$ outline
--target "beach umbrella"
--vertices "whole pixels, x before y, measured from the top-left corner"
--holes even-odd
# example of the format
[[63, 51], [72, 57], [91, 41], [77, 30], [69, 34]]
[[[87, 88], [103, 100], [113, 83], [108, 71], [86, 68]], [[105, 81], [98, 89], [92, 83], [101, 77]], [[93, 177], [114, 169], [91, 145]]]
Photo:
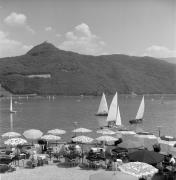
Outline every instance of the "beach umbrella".
[[153, 150], [153, 146], [154, 144], [158, 144], [158, 138], [154, 135], [152, 133], [146, 132], [141, 132], [137, 133], [135, 136], [134, 134], [134, 138], [141, 140], [143, 140], [143, 146], [150, 150]]
[[118, 139], [119, 138], [115, 138], [111, 136], [101, 136], [95, 139], [98, 141], [104, 141], [104, 142], [117, 141]]
[[171, 136], [160, 136], [162, 137], [158, 138], [158, 143], [160, 144], [161, 150], [162, 152], [166, 152], [169, 153], [171, 147], [173, 147], [176, 142], [176, 138]]
[[127, 130], [119, 130], [115, 133], [118, 133], [124, 135], [134, 135], [137, 134], [133, 131]]
[[116, 171], [115, 173], [111, 171], [103, 171], [98, 173], [97, 173], [89, 176], [89, 180], [138, 180], [138, 178], [134, 176], [128, 174], [122, 173], [124, 172]]
[[128, 156], [130, 161], [135, 161], [144, 162], [150, 164], [156, 164], [162, 162], [164, 159], [164, 155], [158, 153], [153, 151], [145, 150], [139, 150], [132, 153], [129, 153]]
[[67, 131], [60, 129], [52, 129], [54, 130], [50, 130], [49, 129], [48, 134], [58, 135], [67, 133], [65, 132]]
[[35, 140], [40, 138], [43, 134], [40, 130], [34, 129], [30, 129], [25, 131], [24, 131], [23, 135], [28, 139]]
[[86, 143], [84, 144], [89, 143], [90, 143], [94, 140], [93, 139], [87, 136], [79, 136], [72, 138], [73, 142]]
[[87, 133], [92, 132], [92, 130], [85, 128], [79, 128], [75, 129], [71, 132], [80, 133]]
[[97, 133], [100, 133], [106, 135], [104, 134], [108, 135], [112, 135], [116, 133], [115, 132], [111, 130], [107, 129], [100, 129], [102, 130], [98, 130]]
[[118, 167], [120, 170], [121, 171], [128, 174], [138, 177], [138, 178], [143, 177], [152, 176], [159, 171], [157, 170], [159, 169], [157, 169], [151, 165], [147, 164], [148, 163], [136, 162], [129, 162], [131, 163], [126, 163]]
[[3, 143], [6, 145], [15, 146], [20, 145], [22, 145], [28, 142], [24, 139], [20, 138], [12, 138], [7, 140]]
[[124, 148], [131, 149], [135, 148], [139, 148], [143, 147], [143, 142], [139, 141], [130, 140], [126, 140], [124, 141], [120, 144], [117, 146]]
[[17, 137], [21, 136], [21, 134], [16, 132], [9, 132], [2, 134], [3, 139], [4, 138], [8, 138]]
[[77, 142], [82, 144], [82, 163], [83, 161], [83, 144], [87, 144], [92, 142], [93, 140], [93, 139], [87, 136], [78, 136], [74, 138], [71, 139], [75, 142]]
[[47, 141], [57, 141], [61, 139], [61, 137], [49, 134], [50, 135], [45, 135], [40, 138], [43, 139]]
[[176, 138], [171, 136], [161, 136], [160, 139], [164, 141], [176, 141]]
[[153, 139], [157, 139], [157, 137], [151, 133], [147, 132], [140, 132], [135, 135], [133, 136], [135, 137], [142, 138]]

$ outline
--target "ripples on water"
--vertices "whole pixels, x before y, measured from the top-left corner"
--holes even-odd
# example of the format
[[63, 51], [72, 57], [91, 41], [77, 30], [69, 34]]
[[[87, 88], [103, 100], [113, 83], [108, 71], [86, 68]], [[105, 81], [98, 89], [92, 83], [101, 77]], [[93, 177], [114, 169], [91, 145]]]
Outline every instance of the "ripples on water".
[[[68, 132], [64, 135], [62, 135], [64, 139], [68, 139], [74, 134], [71, 132], [75, 127], [74, 122], [78, 122], [78, 126], [92, 129], [95, 132], [87, 135], [95, 137], [96, 135], [95, 131], [100, 125], [105, 123], [106, 117], [100, 117], [94, 116], [98, 108], [101, 97], [62, 97], [58, 96], [54, 99], [50, 99], [46, 97], [39, 97], [21, 98], [15, 97], [13, 100], [13, 106], [17, 113], [10, 116], [9, 109], [9, 99], [0, 99], [0, 134], [9, 131], [13, 128], [13, 130], [21, 133], [25, 130], [32, 128], [39, 129], [46, 133], [48, 130], [57, 128], [64, 129]], [[170, 135], [176, 136], [176, 130], [175, 132], [176, 124], [176, 95], [165, 95], [163, 99], [160, 95], [154, 95], [150, 96], [145, 96], [145, 111], [143, 124], [138, 126], [157, 135], [158, 131], [157, 126], [162, 126], [161, 130], [161, 134]], [[119, 102], [120, 110], [122, 118], [122, 123], [131, 129], [135, 129], [137, 125], [130, 126], [128, 122], [131, 119], [135, 118], [142, 96], [135, 96], [135, 97], [124, 95], [119, 95]], [[112, 95], [107, 98], [108, 106], [112, 99]]]

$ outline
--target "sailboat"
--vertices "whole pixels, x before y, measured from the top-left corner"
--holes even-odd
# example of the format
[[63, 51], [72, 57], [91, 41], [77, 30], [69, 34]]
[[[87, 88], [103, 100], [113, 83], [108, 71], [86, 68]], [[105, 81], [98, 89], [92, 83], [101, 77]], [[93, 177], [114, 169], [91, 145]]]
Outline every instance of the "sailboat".
[[103, 92], [102, 97], [100, 103], [99, 108], [96, 114], [98, 116], [107, 116], [108, 114], [108, 107], [105, 95]]
[[113, 98], [111, 103], [110, 106], [107, 118], [106, 122], [107, 121], [108, 122], [108, 126], [110, 126], [110, 127], [115, 125], [116, 124], [117, 114], [118, 101], [117, 100], [117, 91]]
[[141, 123], [143, 120], [144, 110], [145, 106], [144, 101], [144, 95], [143, 97], [140, 104], [137, 114], [135, 119], [128, 121], [131, 123], [129, 124], [134, 124]]
[[17, 112], [13, 110], [13, 107], [12, 96], [10, 98], [10, 113], [15, 113]]

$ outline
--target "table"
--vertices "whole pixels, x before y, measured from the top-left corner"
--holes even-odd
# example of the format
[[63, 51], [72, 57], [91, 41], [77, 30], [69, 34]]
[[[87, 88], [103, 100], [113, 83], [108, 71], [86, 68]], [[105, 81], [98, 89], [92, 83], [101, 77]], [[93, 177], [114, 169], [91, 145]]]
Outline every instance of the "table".
[[41, 158], [42, 160], [47, 159], [47, 155], [45, 154], [37, 154], [37, 158]]

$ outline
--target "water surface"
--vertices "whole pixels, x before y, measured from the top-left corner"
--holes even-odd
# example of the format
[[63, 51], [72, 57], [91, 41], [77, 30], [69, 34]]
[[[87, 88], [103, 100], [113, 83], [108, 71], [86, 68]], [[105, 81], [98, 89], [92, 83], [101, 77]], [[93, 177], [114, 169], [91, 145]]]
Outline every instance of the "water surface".
[[[49, 130], [57, 128], [63, 129], [67, 131], [66, 135], [62, 135], [63, 139], [68, 139], [74, 134], [71, 132], [76, 126], [74, 122], [78, 122], [77, 127], [83, 127], [91, 129], [95, 132], [97, 128], [101, 125], [105, 123], [106, 117], [98, 117], [94, 115], [98, 109], [99, 103], [101, 97], [67, 97], [55, 96], [54, 99], [46, 97], [29, 97], [28, 99], [24, 97], [17, 97], [13, 98], [13, 106], [17, 113], [15, 114], [9, 114], [9, 99], [5, 98], [0, 100], [0, 135], [6, 132], [11, 130], [16, 131], [22, 133], [26, 130], [32, 128], [39, 129], [45, 133]], [[176, 136], [176, 95], [165, 95], [164, 98], [160, 95], [155, 95], [149, 96], [145, 96], [145, 111], [143, 124], [138, 126], [157, 135], [158, 134], [158, 130], [157, 126], [161, 126], [161, 134], [166, 135], [171, 135]], [[135, 129], [136, 125], [131, 126], [128, 121], [136, 116], [136, 115], [142, 96], [138, 96], [120, 95], [118, 100], [123, 124], [131, 129]], [[107, 98], [108, 106], [112, 100], [112, 96], [108, 96]], [[88, 133], [89, 136], [95, 137], [98, 135], [95, 133]]]

